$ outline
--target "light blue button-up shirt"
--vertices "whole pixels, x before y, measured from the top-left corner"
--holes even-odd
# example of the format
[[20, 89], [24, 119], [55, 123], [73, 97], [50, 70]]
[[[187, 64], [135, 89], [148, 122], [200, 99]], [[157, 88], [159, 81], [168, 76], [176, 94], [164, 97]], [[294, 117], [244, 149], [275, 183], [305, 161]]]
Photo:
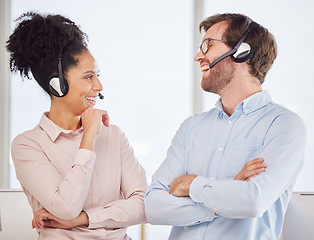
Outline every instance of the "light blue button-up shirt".
[[[191, 240], [195, 239], [216, 240], [272, 240], [279, 239], [283, 223], [283, 219], [297, 176], [300, 171], [304, 161], [305, 135], [305, 125], [298, 115], [277, 104], [272, 102], [268, 92], [262, 91], [251, 96], [240, 103], [230, 117], [224, 113], [220, 99], [216, 104], [216, 108], [204, 113], [195, 115], [184, 121], [173, 139], [165, 160], [153, 176], [152, 182], [145, 197], [146, 215], [149, 223], [153, 224], [173, 226], [169, 239], [174, 240]], [[266, 171], [258, 175], [247, 182], [243, 181], [233, 180], [243, 167], [245, 163], [258, 157], [263, 157], [267, 165]], [[198, 174], [190, 186], [190, 197], [176, 197], [168, 193], [170, 183], [182, 174]]]

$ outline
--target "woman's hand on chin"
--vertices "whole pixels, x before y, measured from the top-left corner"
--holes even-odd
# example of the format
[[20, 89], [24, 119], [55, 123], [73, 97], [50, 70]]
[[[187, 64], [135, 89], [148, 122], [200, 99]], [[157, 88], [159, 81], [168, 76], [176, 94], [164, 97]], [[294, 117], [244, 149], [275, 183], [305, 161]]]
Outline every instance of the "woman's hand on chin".
[[81, 120], [83, 129], [83, 136], [81, 142], [80, 148], [84, 149], [88, 149], [92, 151], [93, 151], [96, 137], [99, 134], [101, 127], [102, 122], [104, 125], [108, 127], [109, 125], [109, 117], [107, 112], [108, 111], [91, 108], [87, 108], [82, 114], [81, 116]]

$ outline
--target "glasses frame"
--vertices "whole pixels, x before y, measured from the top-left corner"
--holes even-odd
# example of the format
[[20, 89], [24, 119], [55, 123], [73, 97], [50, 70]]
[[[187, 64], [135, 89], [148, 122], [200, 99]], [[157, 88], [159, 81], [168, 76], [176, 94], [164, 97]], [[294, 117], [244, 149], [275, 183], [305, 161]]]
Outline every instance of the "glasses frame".
[[212, 41], [216, 41], [220, 42], [229, 43], [225, 40], [219, 39], [207, 38], [205, 39], [204, 39], [199, 48], [200, 48], [200, 51], [205, 55], [209, 50], [209, 44], [207, 44], [207, 48], [206, 51], [203, 51], [203, 45], [206, 40], [208, 43], [212, 40]]

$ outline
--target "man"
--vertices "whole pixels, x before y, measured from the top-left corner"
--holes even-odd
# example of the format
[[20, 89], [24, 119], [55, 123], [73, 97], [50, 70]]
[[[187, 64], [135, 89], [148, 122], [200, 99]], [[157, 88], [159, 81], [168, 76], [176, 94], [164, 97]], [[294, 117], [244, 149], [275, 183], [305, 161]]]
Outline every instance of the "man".
[[303, 164], [305, 143], [305, 127], [302, 121], [297, 115], [272, 101], [268, 93], [262, 90], [261, 85], [277, 54], [276, 42], [268, 30], [254, 22], [246, 16], [238, 14], [222, 14], [209, 17], [200, 24], [200, 30], [205, 29], [205, 34], [200, 49], [194, 60], [199, 62], [203, 73], [201, 86], [205, 91], [218, 94], [220, 98], [215, 107], [208, 112], [197, 114], [184, 121], [176, 134], [168, 151], [166, 159], [154, 175], [152, 182], [145, 197], [146, 216], [150, 224], [173, 225], [169, 239], [179, 240], [183, 239], [242, 240], [279, 239], [283, 223], [284, 215], [298, 174]]

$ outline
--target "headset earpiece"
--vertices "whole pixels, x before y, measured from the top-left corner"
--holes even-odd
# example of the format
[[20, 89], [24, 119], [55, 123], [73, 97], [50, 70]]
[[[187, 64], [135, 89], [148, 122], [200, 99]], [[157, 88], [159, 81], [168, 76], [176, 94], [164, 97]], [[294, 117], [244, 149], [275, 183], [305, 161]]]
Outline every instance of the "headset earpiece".
[[246, 61], [251, 57], [253, 52], [252, 51], [251, 47], [249, 44], [244, 42], [247, 37], [253, 28], [257, 27], [259, 25], [255, 22], [251, 22], [251, 23], [246, 31], [242, 36], [239, 41], [234, 48], [236, 51], [231, 57], [234, 62], [241, 63]]
[[242, 42], [244, 43], [241, 43], [237, 51], [232, 55], [231, 56], [232, 60], [237, 63], [241, 63], [246, 61], [251, 57], [253, 52], [252, 51], [250, 45], [248, 43]]
[[61, 97], [65, 96], [68, 92], [68, 85], [67, 81], [63, 78], [63, 82], [61, 82], [59, 77], [57, 76], [55, 76], [51, 78], [49, 82], [49, 89], [51, 94], [57, 97]]
[[61, 55], [58, 59], [58, 69], [59, 75], [57, 76], [53, 76], [49, 81], [49, 89], [51, 94], [57, 97], [64, 97], [68, 92], [69, 88], [67, 80], [63, 77], [62, 68]]

